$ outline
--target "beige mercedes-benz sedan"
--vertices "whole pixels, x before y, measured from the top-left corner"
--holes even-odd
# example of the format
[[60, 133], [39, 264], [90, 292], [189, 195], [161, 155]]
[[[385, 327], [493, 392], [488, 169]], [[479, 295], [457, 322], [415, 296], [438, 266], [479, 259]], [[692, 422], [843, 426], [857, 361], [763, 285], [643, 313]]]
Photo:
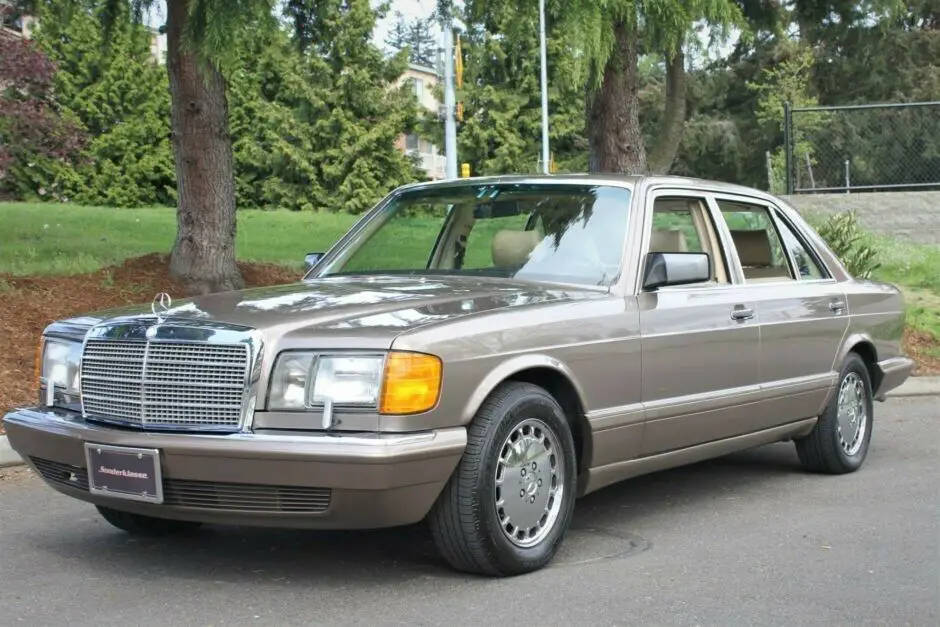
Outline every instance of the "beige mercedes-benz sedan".
[[12, 445], [53, 489], [95, 505], [106, 521], [131, 534], [171, 534], [209, 523], [343, 529], [388, 527], [426, 521], [442, 556], [457, 570], [511, 576], [549, 564], [569, 528], [577, 497], [634, 476], [774, 442], [792, 441], [805, 468], [825, 475], [853, 472], [864, 462], [873, 432], [873, 403], [908, 378], [913, 364], [900, 350], [905, 308], [899, 291], [891, 285], [854, 278], [801, 216], [779, 199], [754, 189], [694, 179], [586, 175], [463, 179], [406, 186], [389, 194], [326, 253], [308, 255], [309, 271], [296, 284], [185, 298], [162, 293], [143, 306], [100, 312], [52, 323], [43, 333], [38, 404], [11, 412], [3, 420]]

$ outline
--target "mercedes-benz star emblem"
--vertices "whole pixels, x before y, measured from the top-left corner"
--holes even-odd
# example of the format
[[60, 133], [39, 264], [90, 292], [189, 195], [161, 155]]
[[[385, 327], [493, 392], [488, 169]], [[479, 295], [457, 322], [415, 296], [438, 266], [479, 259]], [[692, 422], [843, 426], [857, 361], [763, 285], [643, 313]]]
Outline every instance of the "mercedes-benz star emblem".
[[152, 311], [155, 316], [159, 317], [167, 312], [170, 308], [172, 304], [172, 300], [169, 294], [165, 292], [161, 292], [155, 296], [152, 302]]

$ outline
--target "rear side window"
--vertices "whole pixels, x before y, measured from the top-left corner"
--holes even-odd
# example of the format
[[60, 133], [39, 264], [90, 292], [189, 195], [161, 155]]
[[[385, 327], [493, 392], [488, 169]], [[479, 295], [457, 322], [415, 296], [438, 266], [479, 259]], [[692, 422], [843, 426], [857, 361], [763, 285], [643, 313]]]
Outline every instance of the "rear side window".
[[790, 226], [779, 214], [775, 214], [784, 245], [789, 252], [799, 274], [801, 278], [811, 280], [828, 278], [827, 273], [823, 270], [797, 233], [792, 230]]
[[797, 279], [792, 271], [782, 242], [767, 207], [760, 205], [722, 199], [716, 199], [720, 211], [728, 227], [742, 267], [746, 283], [775, 282]]

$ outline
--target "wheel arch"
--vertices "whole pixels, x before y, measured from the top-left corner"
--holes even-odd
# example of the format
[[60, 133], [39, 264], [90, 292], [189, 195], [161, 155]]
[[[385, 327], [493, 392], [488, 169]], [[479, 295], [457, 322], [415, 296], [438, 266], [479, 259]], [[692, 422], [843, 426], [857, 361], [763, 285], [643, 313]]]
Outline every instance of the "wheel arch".
[[536, 354], [515, 357], [502, 363], [488, 373], [470, 396], [462, 414], [462, 421], [465, 425], [470, 422], [483, 403], [497, 387], [506, 382], [513, 381], [529, 383], [543, 388], [557, 400], [565, 412], [572, 430], [579, 469], [583, 459], [589, 459], [590, 429], [586, 416], [587, 407], [583, 389], [573, 372], [562, 362], [549, 356]]
[[841, 367], [841, 364], [850, 353], [855, 353], [862, 359], [866, 366], [868, 372], [873, 394], [876, 395], [883, 378], [883, 374], [878, 365], [878, 352], [872, 339], [866, 334], [858, 333], [848, 337], [844, 343], [842, 350], [835, 367]]

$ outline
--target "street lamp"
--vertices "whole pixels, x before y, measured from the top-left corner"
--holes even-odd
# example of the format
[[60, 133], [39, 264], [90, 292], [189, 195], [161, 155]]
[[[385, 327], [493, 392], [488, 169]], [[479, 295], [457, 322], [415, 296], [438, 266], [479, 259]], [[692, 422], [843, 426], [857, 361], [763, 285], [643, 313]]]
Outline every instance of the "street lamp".
[[454, 65], [454, 41], [451, 11], [447, 10], [443, 25], [444, 53], [444, 69], [445, 131], [445, 176], [449, 179], [457, 178], [457, 150], [455, 110]]
[[547, 59], [545, 29], [545, 0], [539, 0], [540, 24], [540, 44], [541, 66], [541, 98], [542, 120], [542, 160], [543, 172], [547, 175], [550, 171], [550, 155], [549, 144], [548, 111], [547, 70]]

